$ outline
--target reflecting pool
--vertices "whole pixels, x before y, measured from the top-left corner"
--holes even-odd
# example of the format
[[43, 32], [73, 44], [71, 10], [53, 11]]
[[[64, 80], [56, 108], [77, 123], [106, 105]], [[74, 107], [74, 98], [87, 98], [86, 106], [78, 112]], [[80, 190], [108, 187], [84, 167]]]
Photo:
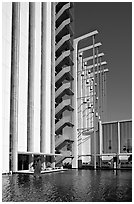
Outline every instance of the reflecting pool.
[[109, 170], [96, 170], [98, 171], [90, 170], [67, 170], [69, 171], [50, 173], [42, 174], [40, 178], [34, 178], [33, 175], [20, 174], [6, 175], [2, 175], [2, 201], [8, 201], [31, 202], [45, 202], [49, 201], [54, 202], [74, 202], [78, 201], [83, 202], [93, 202], [91, 201], [97, 202], [101, 201], [102, 202], [106, 201], [107, 202], [113, 201], [114, 202], [123, 202], [123, 201], [127, 202], [132, 201], [132, 170], [119, 170], [115, 171]]

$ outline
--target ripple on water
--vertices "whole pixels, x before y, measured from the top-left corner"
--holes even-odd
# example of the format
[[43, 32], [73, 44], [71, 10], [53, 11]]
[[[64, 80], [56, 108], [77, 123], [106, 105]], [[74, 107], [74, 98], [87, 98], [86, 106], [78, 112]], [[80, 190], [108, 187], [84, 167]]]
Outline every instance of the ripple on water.
[[11, 176], [2, 176], [2, 201], [16, 201], [23, 202], [27, 201], [32, 202], [32, 201], [36, 202], [40, 201], [41, 202], [76, 202], [74, 201], [81, 202], [90, 202], [95, 201], [93, 202], [105, 201], [109, 202], [113, 201], [124, 201], [129, 202], [127, 201], [132, 201], [132, 171], [118, 171], [116, 175], [114, 172], [105, 170], [104, 171], [82, 170], [69, 170], [63, 173], [59, 172], [60, 173], [43, 174], [40, 178], [36, 179], [31, 175], [25, 175], [15, 174]]

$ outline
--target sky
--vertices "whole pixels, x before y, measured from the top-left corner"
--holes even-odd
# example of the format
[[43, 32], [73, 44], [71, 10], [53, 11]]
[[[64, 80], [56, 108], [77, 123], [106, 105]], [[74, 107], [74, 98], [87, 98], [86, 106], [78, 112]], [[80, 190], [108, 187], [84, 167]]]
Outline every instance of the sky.
[[99, 32], [96, 37], [96, 42], [101, 42], [103, 46], [100, 46], [100, 52], [104, 52], [103, 60], [107, 61], [107, 66], [105, 67], [109, 69], [107, 76], [107, 100], [106, 98], [107, 104], [105, 108], [105, 114], [104, 121], [112, 121], [132, 119], [132, 6], [131, 2], [74, 2], [74, 39], [80, 36], [95, 30]]

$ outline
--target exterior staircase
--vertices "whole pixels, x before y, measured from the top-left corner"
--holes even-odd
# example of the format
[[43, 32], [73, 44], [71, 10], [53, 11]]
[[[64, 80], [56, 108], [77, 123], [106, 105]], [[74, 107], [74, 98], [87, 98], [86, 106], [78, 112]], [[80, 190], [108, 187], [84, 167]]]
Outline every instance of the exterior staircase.
[[[68, 133], [64, 131], [68, 125], [69, 129], [74, 126], [72, 122], [72, 117], [74, 109], [72, 106], [73, 94], [74, 96], [73, 89], [73, 79], [74, 81], [73, 72], [73, 49], [74, 51], [73, 44], [73, 28], [72, 30], [73, 22], [73, 17], [72, 13], [74, 4], [71, 2], [59, 2], [57, 3], [56, 4], [56, 18], [55, 29], [56, 27], [55, 34], [56, 34], [55, 39], [55, 91], [55, 100], [56, 104], [55, 111], [55, 135], [56, 133], [55, 142], [55, 148], [57, 152], [61, 152], [62, 156], [60, 155], [56, 156], [56, 165], [60, 165], [65, 158], [70, 157], [71, 157], [71, 151], [68, 151], [69, 147], [69, 146], [73, 141], [71, 137]], [[65, 113], [70, 112], [67, 114]], [[60, 151], [63, 150], [64, 148], [64, 151]]]
[[67, 117], [64, 117], [56, 123], [55, 128], [55, 132], [57, 135], [60, 134], [61, 130], [65, 127], [67, 126], [72, 127], [74, 126], [70, 118], [71, 117], [65, 116]]
[[55, 112], [55, 117], [58, 119], [65, 110], [73, 111], [74, 110], [72, 106], [71, 105], [71, 100], [69, 99], [65, 100], [64, 100], [56, 107]]
[[58, 135], [56, 138], [55, 145], [55, 149], [58, 150], [62, 149], [63, 147], [69, 143], [72, 143], [73, 141], [74, 140], [70, 137], [65, 136], [61, 135]]
[[73, 158], [73, 156], [72, 156], [70, 151], [61, 151], [62, 156], [56, 156], [56, 159], [55, 166], [59, 166], [63, 164], [61, 163], [67, 158]]

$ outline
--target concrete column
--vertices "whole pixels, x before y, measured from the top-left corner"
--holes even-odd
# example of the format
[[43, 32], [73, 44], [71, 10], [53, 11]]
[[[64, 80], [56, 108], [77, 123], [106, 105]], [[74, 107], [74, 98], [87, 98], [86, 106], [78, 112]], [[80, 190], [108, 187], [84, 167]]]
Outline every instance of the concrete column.
[[11, 151], [12, 155], [11, 160], [11, 171], [16, 172], [18, 168], [17, 166], [18, 162], [18, 120], [18, 99], [19, 81], [19, 54], [20, 36], [20, 3], [17, 3], [13, 2], [12, 5], [12, 35], [11, 54], [11, 81], [10, 100], [10, 128], [11, 146]]
[[100, 75], [99, 80], [99, 101], [100, 113], [100, 117], [102, 121], [102, 71], [101, 60], [101, 56], [99, 61], [100, 63], [99, 69], [100, 67], [99, 72], [100, 72], [99, 77]]
[[82, 95], [84, 104], [83, 102], [82, 106], [83, 118], [83, 128], [86, 129], [86, 121], [87, 123], [86, 118], [86, 108], [87, 104], [85, 103], [86, 101], [86, 79], [85, 81], [86, 77], [86, 73], [83, 74], [85, 75], [81, 78], [83, 78], [82, 81]]
[[95, 42], [95, 36], [93, 36], [93, 80], [94, 78], [93, 87], [93, 105], [94, 111], [93, 116], [94, 130], [94, 169], [96, 169], [96, 103], [95, 99], [96, 101], [95, 96], [95, 46], [94, 48]]
[[102, 68], [102, 119], [104, 122], [104, 65]]
[[[86, 101], [87, 99], [86, 108], [86, 127], [88, 130], [89, 126], [88, 121], [89, 123], [88, 116], [88, 109], [89, 111], [88, 107], [89, 95], [89, 86], [88, 88], [89, 84], [87, 84], [88, 82], [88, 80], [86, 80]], [[86, 78], [89, 79], [88, 72], [87, 70], [86, 73]]]
[[91, 120], [91, 126], [92, 128], [94, 124], [93, 123], [94, 119], [93, 121], [94, 118], [93, 117], [94, 113], [92, 112], [94, 107], [93, 106], [93, 100], [94, 98], [93, 93], [94, 95], [93, 86], [93, 81], [91, 81], [91, 84], [92, 90], [90, 90], [90, 101], [92, 105], [91, 112], [91, 116], [90, 114]]
[[51, 136], [51, 90], [51, 6], [50, 2], [43, 2], [42, 5], [41, 12], [42, 10], [41, 25], [41, 102], [40, 121], [40, 151], [44, 153], [50, 153], [51, 151], [51, 140], [50, 142]]
[[[81, 53], [79, 57], [78, 55], [78, 82], [77, 80], [78, 84], [78, 90], [77, 88], [78, 92], [77, 94], [78, 100], [78, 105], [77, 109], [78, 113], [78, 119], [79, 121], [78, 120], [79, 127], [77, 128], [81, 128], [79, 129], [83, 128], [83, 116], [82, 109], [83, 111], [82, 106], [83, 100], [81, 99], [82, 95], [82, 78], [81, 74], [82, 68], [82, 55]], [[81, 129], [79, 132], [78, 139], [78, 155], [82, 155], [82, 136], [81, 131], [82, 133]], [[78, 168], [81, 168], [82, 166], [82, 157], [79, 156], [78, 159]]]
[[118, 154], [120, 154], [120, 122], [118, 122]]
[[[85, 130], [87, 126], [87, 122], [86, 109], [87, 105], [86, 100], [87, 102], [86, 96], [86, 92], [87, 94], [86, 89], [86, 71], [84, 71], [84, 76], [82, 76], [82, 98], [83, 96], [82, 103], [82, 111], [83, 115], [82, 113], [83, 121], [83, 127]], [[86, 69], [86, 65], [85, 67], [84, 64], [82, 65], [84, 70]]]
[[[51, 2], [51, 153], [54, 154], [55, 154], [55, 2]], [[52, 162], [53, 160], [52, 165], [53, 169], [55, 166], [55, 160], [53, 157]]]
[[103, 141], [102, 138], [103, 140], [102, 131], [102, 123], [103, 122], [99, 121], [99, 136], [100, 142], [99, 140], [100, 146], [100, 159], [99, 157], [100, 163], [100, 169], [101, 167], [101, 163], [102, 159], [101, 155], [102, 155]]
[[46, 167], [46, 157], [47, 156], [43, 155], [42, 160], [42, 166], [44, 170]]
[[91, 85], [87, 84], [87, 93], [88, 97], [87, 110], [87, 128], [90, 128], [90, 108], [88, 108], [90, 105], [90, 90], [89, 86]]
[[82, 63], [82, 57], [81, 54], [78, 58], [78, 96], [77, 94], [78, 100], [77, 98], [78, 104], [78, 110], [77, 108], [78, 114], [78, 128], [81, 129], [82, 127], [82, 122], [81, 113], [82, 109], [81, 106], [82, 108], [81, 101], [82, 101], [81, 98], [82, 97], [81, 90], [81, 86], [82, 82], [81, 81], [81, 77]]
[[[88, 108], [91, 104], [91, 100], [90, 96], [91, 98], [90, 90], [90, 86], [91, 85], [87, 84], [87, 93], [89, 101], [88, 100], [87, 108], [87, 128], [91, 129], [90, 128], [92, 127], [91, 122], [91, 108]], [[88, 138], [89, 142], [89, 145], [88, 154], [91, 155], [91, 135], [89, 135], [89, 140]], [[89, 156], [89, 162], [91, 162], [91, 156]]]
[[34, 78], [35, 60], [35, 3], [30, 2], [29, 5], [29, 34], [28, 51], [28, 95], [27, 112], [27, 151], [33, 151], [34, 149]]
[[[107, 97], [106, 97], [106, 92], [108, 92], [106, 91], [106, 72], [104, 72], [104, 111], [107, 112], [107, 101], [106, 100]], [[104, 119], [105, 120], [106, 118]], [[107, 117], [105, 116], [105, 117]]]
[[47, 3], [45, 2], [42, 3], [41, 12], [42, 12], [41, 15], [41, 103], [40, 120], [40, 152], [45, 152], [45, 138], [46, 122], [45, 123], [46, 115], [45, 117], [46, 111], [46, 98], [44, 90], [46, 89], [46, 57], [47, 48], [46, 47], [46, 42], [47, 38], [46, 27], [47, 21], [46, 23], [47, 17]]
[[118, 164], [117, 162], [117, 168], [120, 168], [120, 163], [119, 162], [121, 161], [119, 161], [120, 147], [120, 122], [118, 122], [118, 151], [117, 160]]
[[47, 3], [45, 2], [42, 3], [41, 12], [42, 12], [41, 15], [41, 103], [40, 120], [41, 124], [40, 125], [40, 152], [45, 152], [45, 138], [46, 122], [45, 123], [46, 118], [45, 114], [46, 114], [46, 98], [44, 90], [46, 89], [46, 70], [45, 72], [46, 66], [46, 42], [47, 38], [46, 33], [47, 35], [46, 31], [47, 9]]
[[102, 153], [103, 143], [102, 130], [102, 123], [103, 122], [99, 121], [99, 132], [100, 146], [100, 156]]
[[89, 102], [90, 108], [88, 110], [88, 125], [90, 128], [93, 127], [92, 122], [92, 111], [91, 107], [92, 101], [92, 94], [90, 89], [91, 85], [91, 77], [89, 74], [90, 81], [88, 89], [88, 94], [89, 92], [88, 96], [89, 94]]
[[98, 55], [99, 51], [97, 46], [96, 50], [97, 48], [97, 54], [96, 52], [97, 58], [97, 98], [98, 96], [97, 104], [97, 108], [98, 116], [100, 116], [100, 112], [99, 103], [100, 105], [99, 100], [100, 102], [99, 93], [99, 68]]
[[78, 168], [78, 134], [77, 130], [78, 126], [77, 121], [78, 123], [77, 116], [77, 54], [78, 50], [76, 49], [78, 49], [77, 45], [78, 45], [77, 41], [74, 40], [74, 47], [73, 58], [74, 62], [73, 71], [73, 75], [74, 79], [73, 84], [73, 90], [74, 94], [73, 98], [73, 102], [72, 104], [74, 109], [73, 114], [73, 121], [74, 125], [73, 130], [73, 136], [74, 140], [72, 152], [74, 157], [72, 161], [72, 168]]

